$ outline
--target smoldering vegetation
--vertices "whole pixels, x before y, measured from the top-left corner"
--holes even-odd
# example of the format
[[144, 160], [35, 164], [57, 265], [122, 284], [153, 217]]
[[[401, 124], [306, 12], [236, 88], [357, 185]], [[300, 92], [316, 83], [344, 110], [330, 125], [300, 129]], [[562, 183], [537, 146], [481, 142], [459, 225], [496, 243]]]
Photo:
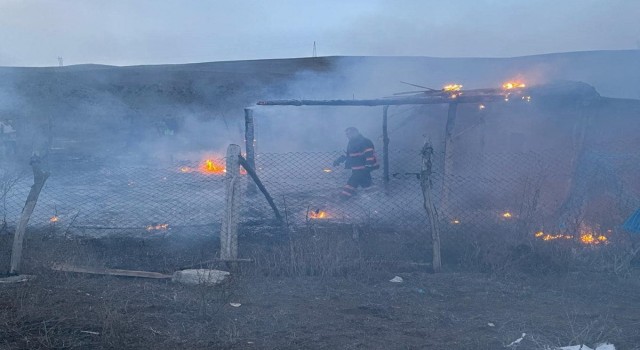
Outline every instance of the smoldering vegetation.
[[[633, 292], [637, 288], [638, 238], [620, 227], [640, 203], [637, 149], [640, 110], [636, 51], [555, 54], [508, 59], [470, 59], [338, 57], [131, 67], [1, 68], [0, 118], [15, 129], [15, 143], [2, 159], [2, 267], [7, 266], [13, 231], [32, 182], [28, 161], [34, 151], [41, 156], [50, 175], [28, 229], [23, 271], [40, 275], [38, 281], [3, 289], [2, 344], [10, 347], [74, 347], [123, 348], [228, 347], [303, 348], [312, 346], [367, 348], [422, 347], [427, 337], [433, 346], [493, 349], [506, 346], [526, 331], [523, 348], [612, 341], [632, 349], [638, 342]], [[333, 197], [350, 174], [330, 164], [345, 148], [344, 128], [354, 125], [373, 141], [381, 158], [382, 140], [382, 107], [256, 107], [256, 101], [276, 99], [365, 99], [423, 90], [400, 81], [437, 89], [454, 82], [467, 89], [497, 87], [510, 80], [526, 81], [531, 99], [459, 105], [455, 122], [451, 174], [445, 174], [445, 134], [448, 105], [393, 106], [389, 108], [390, 180], [385, 192], [380, 171], [373, 175], [378, 188], [344, 204]], [[224, 173], [208, 174], [201, 172], [205, 158], [224, 165], [225, 149], [230, 142], [244, 146], [243, 107], [253, 108], [256, 134], [256, 169], [286, 219], [279, 225], [262, 197], [242, 197], [239, 255], [253, 262], [234, 267], [232, 281], [215, 288], [189, 288], [166, 283], [50, 272], [53, 263], [170, 273], [188, 267], [230, 268], [217, 260], [224, 195]], [[433, 188], [441, 227], [444, 274], [430, 275], [431, 245], [418, 174], [421, 169], [420, 149], [426, 139], [434, 146]], [[398, 286], [387, 281], [397, 274], [406, 280]], [[514, 310], [532, 310], [528, 316], [514, 316]], [[62, 308], [43, 302], [52, 297]], [[369, 328], [382, 333], [371, 338]], [[242, 178], [243, 193], [250, 180]]]

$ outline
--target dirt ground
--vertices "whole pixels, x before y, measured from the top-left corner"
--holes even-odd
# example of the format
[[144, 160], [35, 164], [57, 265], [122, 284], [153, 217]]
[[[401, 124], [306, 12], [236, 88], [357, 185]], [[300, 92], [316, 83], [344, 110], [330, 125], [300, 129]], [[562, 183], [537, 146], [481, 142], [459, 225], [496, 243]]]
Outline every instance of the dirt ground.
[[[500, 274], [468, 271], [447, 265], [443, 274], [430, 274], [421, 251], [425, 241], [419, 236], [409, 237], [397, 248], [395, 235], [325, 235], [323, 230], [309, 230], [300, 241], [290, 237], [264, 236], [259, 239], [241, 237], [241, 256], [253, 258], [253, 262], [234, 267], [209, 262], [206, 267], [232, 270], [232, 278], [215, 287], [187, 286], [161, 280], [54, 272], [47, 268], [53, 262], [63, 261], [77, 265], [170, 272], [180, 268], [204, 266], [195, 263], [215, 258], [216, 237], [201, 235], [193, 237], [173, 234], [150, 237], [67, 238], [40, 234], [31, 235], [26, 244], [24, 272], [37, 275], [34, 281], [16, 284], [0, 284], [0, 349], [407, 349], [502, 349], [526, 333], [522, 342], [510, 348], [537, 349], [584, 343], [593, 347], [597, 342], [610, 341], [619, 349], [640, 349], [640, 276], [635, 272], [624, 277], [585, 271], [532, 274], [515, 271]], [[3, 232], [0, 236], [3, 270], [7, 263], [11, 236]], [[404, 278], [402, 283], [389, 282], [395, 275]]]

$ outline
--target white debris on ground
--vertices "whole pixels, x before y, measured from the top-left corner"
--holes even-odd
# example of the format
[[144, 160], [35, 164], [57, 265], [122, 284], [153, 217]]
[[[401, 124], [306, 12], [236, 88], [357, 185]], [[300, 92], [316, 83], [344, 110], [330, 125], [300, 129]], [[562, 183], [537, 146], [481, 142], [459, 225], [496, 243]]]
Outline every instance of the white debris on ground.
[[398, 276], [395, 276], [394, 278], [390, 280], [390, 282], [397, 283], [401, 283], [403, 282], [403, 278]]
[[578, 345], [562, 347], [558, 348], [558, 350], [615, 350], [615, 346], [612, 344], [608, 343], [604, 343], [602, 344], [598, 344], [595, 349], [593, 349], [583, 344], [584, 345]]
[[526, 333], [522, 333], [521, 337], [515, 340], [505, 347], [513, 347], [517, 345], [526, 337]]
[[225, 280], [230, 273], [225, 271], [210, 269], [189, 269], [175, 272], [172, 277], [172, 281], [175, 282], [190, 285], [213, 285], [218, 284]]
[[240, 307], [241, 305], [241, 303], [230, 303], [230, 306], [235, 307]]
[[20, 283], [29, 281], [35, 279], [35, 275], [15, 275], [17, 276], [12, 276], [1, 278], [0, 279], [0, 284], [9, 283]]

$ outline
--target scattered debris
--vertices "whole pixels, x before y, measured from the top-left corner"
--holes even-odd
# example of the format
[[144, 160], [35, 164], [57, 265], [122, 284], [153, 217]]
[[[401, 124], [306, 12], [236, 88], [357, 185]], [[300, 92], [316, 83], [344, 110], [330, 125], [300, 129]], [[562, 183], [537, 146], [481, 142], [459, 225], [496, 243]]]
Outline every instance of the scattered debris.
[[80, 331], [80, 333], [84, 333], [94, 335], [100, 335], [100, 333], [98, 332], [93, 331], [89, 331], [83, 330], [84, 331]]
[[240, 307], [241, 305], [241, 303], [231, 303], [229, 304], [233, 307]]
[[526, 333], [522, 333], [521, 337], [515, 340], [511, 343], [505, 347], [513, 347], [517, 345], [526, 337]]
[[225, 271], [206, 269], [189, 269], [178, 271], [172, 274], [166, 274], [155, 272], [128, 270], [100, 268], [76, 267], [65, 264], [53, 264], [52, 269], [57, 271], [81, 273], [118, 276], [147, 278], [160, 279], [170, 279], [174, 282], [190, 285], [214, 285], [223, 281], [230, 273]]
[[230, 273], [225, 271], [210, 269], [190, 269], [186, 270], [178, 271], [173, 274], [172, 281], [189, 285], [213, 285], [221, 283]]
[[0, 279], [0, 284], [17, 283], [26, 282], [35, 279], [35, 275], [14, 275], [16, 276], [12, 276], [1, 278]]
[[401, 283], [403, 282], [403, 278], [398, 276], [395, 276], [394, 278], [390, 280], [390, 282], [397, 283]]
[[603, 344], [598, 344], [595, 349], [593, 349], [583, 344], [581, 345], [568, 346], [564, 347], [558, 348], [558, 350], [615, 350], [615, 346], [613, 344], [607, 343], [601, 343]]

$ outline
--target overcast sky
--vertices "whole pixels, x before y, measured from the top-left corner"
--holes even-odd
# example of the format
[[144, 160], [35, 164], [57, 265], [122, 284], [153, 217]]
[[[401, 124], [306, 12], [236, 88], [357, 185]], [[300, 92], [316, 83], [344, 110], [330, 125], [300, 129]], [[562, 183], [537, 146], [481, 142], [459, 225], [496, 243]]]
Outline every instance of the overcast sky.
[[319, 56], [342, 55], [399, 55], [453, 57], [506, 57], [555, 52], [621, 49], [636, 49], [640, 47], [640, 0], [364, 0], [128, 0], [0, 0], [0, 66], [57, 66], [57, 57], [62, 55], [65, 64], [95, 63], [119, 65], [176, 63], [311, 56], [314, 40]]

